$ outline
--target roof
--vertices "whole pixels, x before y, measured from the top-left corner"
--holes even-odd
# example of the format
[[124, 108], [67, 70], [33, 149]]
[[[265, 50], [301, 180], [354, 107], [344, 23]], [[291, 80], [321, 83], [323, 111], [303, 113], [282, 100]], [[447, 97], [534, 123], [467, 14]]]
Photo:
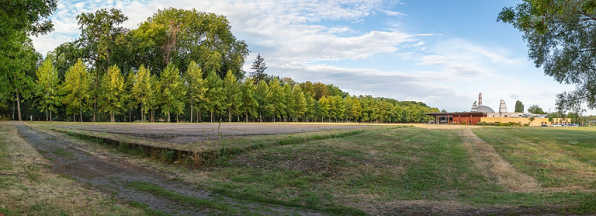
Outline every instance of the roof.
[[469, 115], [476, 116], [483, 116], [486, 114], [482, 112], [452, 112], [450, 113], [425, 113], [425, 115], [435, 116], [442, 115], [459, 116], [471, 116]]
[[487, 113], [495, 113], [493, 109], [491, 107], [485, 106], [478, 106], [477, 109], [478, 112]]

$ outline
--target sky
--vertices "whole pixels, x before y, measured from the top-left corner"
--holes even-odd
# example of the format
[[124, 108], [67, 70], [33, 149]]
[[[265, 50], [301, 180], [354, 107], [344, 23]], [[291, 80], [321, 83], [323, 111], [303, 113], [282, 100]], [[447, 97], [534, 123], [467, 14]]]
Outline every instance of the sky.
[[128, 28], [135, 28], [159, 9], [171, 7], [189, 9], [225, 15], [229, 21], [234, 35], [248, 44], [250, 52], [243, 69], [251, 72], [250, 65], [258, 53], [264, 57], [268, 67], [266, 73], [283, 77], [290, 77], [299, 82], [309, 81], [333, 84], [353, 95], [369, 95], [404, 100], [421, 101], [430, 106], [451, 111], [469, 111], [481, 91], [483, 95], [483, 104], [497, 110], [501, 99], [505, 100], [511, 113], [517, 100], [522, 101], [526, 108], [536, 104], [546, 111], [555, 109], [555, 94], [575, 89], [572, 85], [559, 84], [548, 76], [527, 57], [527, 45], [522, 39], [522, 34], [510, 25], [495, 21], [503, 7], [516, 5], [519, 1], [437, 0], [331, 0], [327, 1], [301, 0], [260, 1], [252, 0], [97, 0], [91, 1], [59, 0], [58, 8], [50, 18], [55, 26], [53, 32], [33, 39], [34, 47], [44, 55], [62, 43], [75, 40], [81, 34], [76, 19], [77, 14], [92, 12], [102, 8], [119, 8], [130, 19], [122, 25]]

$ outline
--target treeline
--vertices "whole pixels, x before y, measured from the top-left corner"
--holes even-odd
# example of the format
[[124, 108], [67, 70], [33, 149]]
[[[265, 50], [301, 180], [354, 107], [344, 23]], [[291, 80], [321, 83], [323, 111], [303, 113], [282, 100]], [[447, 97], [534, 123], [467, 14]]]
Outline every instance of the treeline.
[[[423, 103], [399, 101], [369, 96], [351, 96], [335, 86], [312, 82], [297, 83], [289, 78], [281, 78], [266, 75], [264, 59], [259, 55], [253, 64], [254, 73], [247, 77], [241, 68], [249, 51], [246, 44], [233, 36], [226, 18], [215, 14], [171, 8], [159, 11], [132, 30], [118, 26], [127, 19], [118, 9], [100, 10], [93, 13], [83, 13], [77, 17], [82, 33], [77, 40], [60, 45], [43, 59], [35, 52], [27, 38], [16, 44], [21, 52], [13, 58], [25, 59], [11, 69], [9, 76], [3, 76], [8, 85], [4, 94], [0, 94], [0, 109], [12, 117], [20, 120], [22, 115], [40, 120], [94, 121], [190, 121], [333, 121], [382, 122], [420, 122], [426, 120], [424, 112], [438, 112], [437, 108], [430, 108]], [[21, 104], [24, 110], [21, 114]]]

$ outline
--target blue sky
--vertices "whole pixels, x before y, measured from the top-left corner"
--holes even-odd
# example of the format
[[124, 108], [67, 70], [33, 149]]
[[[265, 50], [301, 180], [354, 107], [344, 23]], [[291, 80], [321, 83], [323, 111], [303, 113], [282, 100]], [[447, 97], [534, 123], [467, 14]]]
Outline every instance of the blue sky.
[[73, 40], [80, 34], [75, 17], [82, 12], [91, 12], [98, 9], [115, 7], [120, 9], [130, 18], [123, 26], [134, 28], [158, 9], [166, 7], [184, 8], [217, 13], [228, 17], [234, 34], [249, 45], [251, 53], [246, 62], [245, 70], [250, 71], [250, 64], [258, 52], [264, 56], [269, 67], [266, 73], [293, 78], [300, 83], [307, 80], [334, 84], [354, 95], [367, 94], [401, 100], [415, 100], [450, 111], [468, 111], [480, 92], [483, 92], [484, 104], [496, 109], [503, 98], [511, 111], [517, 99], [525, 103], [526, 108], [535, 103], [547, 110], [554, 107], [556, 93], [573, 90], [574, 86], [559, 84], [548, 77], [527, 58], [527, 47], [519, 32], [510, 25], [496, 22], [497, 15], [504, 6], [514, 6], [518, 1], [438, 0], [409, 0], [395, 1], [373, 0], [341, 0], [319, 1], [315, 0], [269, 1], [241, 0], [234, 1], [152, 0], [68, 1], [62, 0], [52, 18], [56, 27], [54, 32], [34, 39], [34, 45], [40, 52], [45, 53], [64, 42]]

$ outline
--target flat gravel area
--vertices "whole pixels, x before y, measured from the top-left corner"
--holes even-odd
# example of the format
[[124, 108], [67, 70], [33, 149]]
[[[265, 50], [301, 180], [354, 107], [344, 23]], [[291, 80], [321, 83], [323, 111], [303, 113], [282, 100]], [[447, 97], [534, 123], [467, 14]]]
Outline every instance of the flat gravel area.
[[310, 132], [324, 131], [342, 129], [354, 129], [372, 127], [375, 125], [343, 124], [339, 123], [335, 124], [324, 124], [288, 123], [284, 124], [260, 123], [223, 123], [220, 125], [217, 123], [172, 123], [170, 124], [164, 123], [73, 123], [71, 124], [60, 124], [53, 127], [70, 128], [98, 132], [102, 132], [126, 135], [153, 141], [183, 144], [205, 141], [212, 139], [217, 139], [220, 132], [225, 139], [263, 135], [288, 134]]

